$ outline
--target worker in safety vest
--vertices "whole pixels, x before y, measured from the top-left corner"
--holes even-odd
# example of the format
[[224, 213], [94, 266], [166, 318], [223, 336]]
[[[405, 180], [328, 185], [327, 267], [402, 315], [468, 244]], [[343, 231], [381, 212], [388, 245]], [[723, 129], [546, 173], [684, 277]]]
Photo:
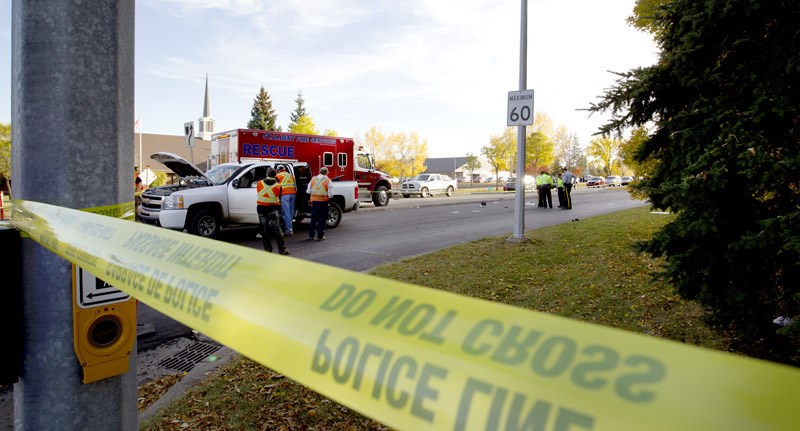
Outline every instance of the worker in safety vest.
[[551, 189], [553, 185], [553, 180], [551, 176], [543, 169], [536, 178], [537, 189], [539, 190], [539, 207], [546, 208], [548, 207], [552, 209], [552, 198]]
[[557, 190], [558, 201], [559, 203], [558, 208], [564, 208], [566, 204], [565, 195], [564, 182], [561, 173], [559, 173], [556, 180]]
[[307, 188], [307, 193], [309, 194], [312, 208], [311, 213], [309, 229], [309, 240], [315, 240], [320, 241], [325, 239], [324, 230], [328, 216], [329, 206], [329, 202], [333, 195], [331, 184], [331, 180], [327, 177], [328, 170], [326, 167], [322, 167], [319, 174], [311, 179]]
[[293, 236], [293, 221], [295, 209], [296, 188], [296, 184], [294, 176], [286, 170], [285, 166], [279, 165], [277, 169], [277, 174], [276, 178], [281, 185], [282, 190], [281, 201], [281, 209], [284, 231], [285, 236]]
[[285, 246], [284, 237], [280, 226], [281, 194], [281, 185], [276, 178], [276, 173], [274, 169], [268, 168], [267, 173], [267, 177], [257, 183], [257, 211], [259, 219], [260, 229], [264, 249], [270, 253], [273, 251], [271, 238], [274, 237], [278, 246], [279, 253], [283, 255], [288, 255], [289, 253]]

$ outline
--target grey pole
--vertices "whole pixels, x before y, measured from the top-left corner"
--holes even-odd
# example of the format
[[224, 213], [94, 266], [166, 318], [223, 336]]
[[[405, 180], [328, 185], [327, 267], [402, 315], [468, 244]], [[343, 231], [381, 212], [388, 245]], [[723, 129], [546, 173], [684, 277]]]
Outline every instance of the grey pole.
[[[515, 207], [515, 219], [513, 236], [509, 240], [518, 242], [526, 240], [525, 236], [524, 209], [525, 195], [524, 184], [526, 141], [525, 143], [526, 126], [520, 125], [517, 131], [517, 149]], [[519, 90], [526, 90], [527, 38], [527, 0], [521, 0], [521, 17], [520, 40], [520, 63]]]
[[[134, 45], [134, 0], [15, 0], [12, 7], [12, 180], [16, 198], [72, 208], [90, 208], [133, 201]], [[23, 238], [21, 247], [23, 299], [23, 368], [20, 380], [13, 386], [15, 430], [134, 430], [138, 429], [136, 351], [132, 352], [128, 373], [89, 384], [82, 384], [80, 366], [73, 347], [71, 264], [28, 238]]]

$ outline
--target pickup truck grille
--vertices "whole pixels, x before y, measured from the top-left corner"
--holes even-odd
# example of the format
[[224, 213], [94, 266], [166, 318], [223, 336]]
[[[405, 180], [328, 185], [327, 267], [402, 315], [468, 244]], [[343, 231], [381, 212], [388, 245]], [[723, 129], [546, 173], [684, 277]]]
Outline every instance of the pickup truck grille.
[[154, 210], [157, 211], [161, 209], [163, 201], [163, 196], [152, 195], [142, 194], [141, 205], [145, 208], [152, 211]]
[[[165, 192], [157, 188], [153, 189], [147, 190], [142, 194], [140, 206], [136, 209], [137, 215], [139, 221], [151, 224], [158, 224], [159, 220], [159, 214], [162, 208]], [[170, 192], [166, 192], [168, 195]]]

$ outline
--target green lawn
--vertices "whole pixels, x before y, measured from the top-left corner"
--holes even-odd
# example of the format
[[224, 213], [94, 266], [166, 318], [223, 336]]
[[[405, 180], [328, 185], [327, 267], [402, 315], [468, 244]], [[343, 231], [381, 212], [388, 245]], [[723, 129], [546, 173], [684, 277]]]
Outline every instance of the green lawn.
[[[648, 237], [671, 219], [671, 215], [650, 213], [645, 207], [525, 232], [529, 242], [509, 243], [506, 237], [488, 238], [376, 268], [371, 272], [375, 275], [553, 314], [719, 350], [729, 350], [728, 338], [703, 323], [703, 309], [697, 304], [680, 299], [666, 282], [652, 278], [660, 262], [634, 252], [633, 244]], [[145, 430], [214, 429], [220, 430], [278, 429], [295, 430], [368, 430], [388, 429], [246, 358], [241, 358], [232, 362], [168, 407], [162, 416], [141, 427]]]

